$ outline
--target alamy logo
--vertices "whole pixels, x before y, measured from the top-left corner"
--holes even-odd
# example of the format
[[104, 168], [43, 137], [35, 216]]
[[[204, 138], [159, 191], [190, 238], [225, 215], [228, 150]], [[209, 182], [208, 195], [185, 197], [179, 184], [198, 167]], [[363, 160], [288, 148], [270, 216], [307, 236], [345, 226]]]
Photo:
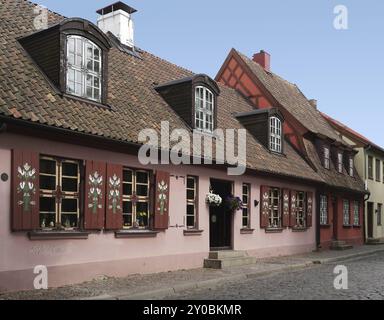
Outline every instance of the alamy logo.
[[153, 129], [143, 129], [139, 134], [138, 141], [143, 144], [139, 151], [138, 157], [139, 161], [142, 165], [159, 165], [157, 164], [167, 165], [171, 164], [176, 165], [202, 165], [200, 164], [210, 165], [214, 163], [220, 165], [228, 164], [228, 175], [241, 175], [245, 173], [246, 167], [246, 129], [217, 129], [210, 134], [206, 134], [196, 130], [192, 132], [184, 129], [176, 129], [170, 132], [169, 122], [163, 121], [161, 124], [160, 138], [157, 131]]
[[341, 265], [334, 267], [334, 274], [337, 275], [335, 279], [334, 280], [334, 288], [337, 290], [348, 290], [348, 270], [346, 266]]
[[39, 266], [35, 266], [34, 270], [34, 274], [38, 275], [34, 278], [33, 284], [35, 289], [38, 290], [47, 290], [48, 288], [48, 272], [47, 267], [42, 265], [37, 265]]
[[337, 5], [334, 9], [334, 13], [336, 16], [333, 23], [335, 29], [338, 30], [347, 30], [348, 28], [348, 8], [344, 5]]

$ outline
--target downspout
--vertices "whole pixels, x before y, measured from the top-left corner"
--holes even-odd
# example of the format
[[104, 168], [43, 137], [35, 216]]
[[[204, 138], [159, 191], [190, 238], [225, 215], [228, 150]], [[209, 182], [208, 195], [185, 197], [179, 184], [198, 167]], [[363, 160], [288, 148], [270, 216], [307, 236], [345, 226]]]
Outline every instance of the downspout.
[[[369, 194], [365, 196], [364, 197], [364, 206], [363, 225], [363, 229], [364, 243], [366, 243], [367, 239], [367, 234], [366, 230], [367, 224], [366, 218], [368, 214], [367, 209], [366, 211], [367, 206], [367, 202], [370, 198], [370, 192]], [[371, 145], [368, 145], [368, 146], [364, 148], [364, 181], [366, 190], [368, 191], [368, 177], [367, 173], [368, 169], [367, 164], [367, 150], [368, 152], [371, 148]], [[365, 198], [366, 196], [368, 197], [366, 198]]]
[[321, 232], [320, 227], [321, 229], [320, 222], [320, 192], [318, 188], [316, 190], [316, 244], [317, 252], [321, 247]]

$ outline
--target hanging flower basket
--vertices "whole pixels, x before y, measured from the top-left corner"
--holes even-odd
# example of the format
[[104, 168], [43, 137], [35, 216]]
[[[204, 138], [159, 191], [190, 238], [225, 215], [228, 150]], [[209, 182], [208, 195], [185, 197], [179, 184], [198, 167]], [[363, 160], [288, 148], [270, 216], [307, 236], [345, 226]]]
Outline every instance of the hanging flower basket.
[[243, 203], [240, 197], [235, 197], [231, 195], [226, 200], [226, 204], [229, 210], [233, 212], [241, 210], [243, 207]]
[[209, 192], [206, 197], [206, 202], [209, 206], [214, 207], [219, 207], [222, 203], [222, 199], [219, 195]]

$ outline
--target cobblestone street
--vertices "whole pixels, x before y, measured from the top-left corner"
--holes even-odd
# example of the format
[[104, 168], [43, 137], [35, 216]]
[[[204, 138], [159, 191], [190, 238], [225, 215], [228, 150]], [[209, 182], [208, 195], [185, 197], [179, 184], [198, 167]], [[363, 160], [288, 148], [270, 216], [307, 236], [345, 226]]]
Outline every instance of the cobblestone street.
[[[167, 297], [167, 299], [189, 299], [204, 300], [217, 299], [232, 300], [243, 299], [250, 300], [259, 299], [263, 300], [276, 299], [307, 299], [311, 300], [322, 299], [332, 300], [369, 299], [384, 299], [384, 253], [382, 252], [371, 256], [352, 260], [348, 260], [335, 263], [316, 266], [296, 271], [279, 273], [264, 277], [219, 286], [214, 289], [201, 289], [189, 290], [177, 295]], [[335, 277], [333, 271], [336, 265], [343, 265], [348, 268], [349, 290], [335, 290], [333, 284]]]

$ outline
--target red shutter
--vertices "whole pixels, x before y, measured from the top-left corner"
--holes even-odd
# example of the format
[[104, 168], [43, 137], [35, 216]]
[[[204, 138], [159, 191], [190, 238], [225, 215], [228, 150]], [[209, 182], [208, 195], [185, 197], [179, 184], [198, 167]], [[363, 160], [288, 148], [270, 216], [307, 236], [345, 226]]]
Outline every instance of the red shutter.
[[290, 192], [288, 189], [284, 189], [283, 192], [283, 197], [282, 201], [283, 205], [283, 227], [289, 227], [290, 225]]
[[291, 211], [290, 218], [290, 227], [295, 227], [297, 223], [296, 219], [297, 217], [297, 205], [296, 207], [297, 201], [297, 192], [295, 191], [291, 191], [290, 202]]
[[105, 212], [106, 170], [106, 164], [102, 162], [98, 162], [90, 160], [86, 160], [85, 179], [85, 192], [84, 199], [85, 197], [84, 220], [84, 228], [87, 230], [102, 230], [104, 226]]
[[155, 194], [154, 209], [154, 229], [159, 230], [163, 230], [168, 229], [169, 219], [169, 210], [170, 188], [170, 174], [167, 172], [157, 171], [155, 178], [155, 189], [154, 196]]
[[106, 183], [106, 197], [105, 195], [106, 203], [106, 230], [118, 230], [122, 229], [123, 225], [123, 217], [122, 213], [123, 209], [123, 200], [122, 196], [123, 190], [123, 166], [121, 165], [107, 164]]
[[269, 201], [270, 191], [270, 187], [265, 186], [261, 186], [260, 205], [260, 228], [268, 228], [269, 226], [269, 212], [270, 214], [269, 206], [270, 208]]
[[12, 172], [11, 176], [12, 192], [12, 231], [27, 231], [39, 228], [39, 154], [37, 153], [24, 150], [12, 150]]
[[310, 228], [312, 227], [313, 213], [313, 193], [311, 192], [307, 192], [306, 196], [307, 204], [307, 227]]

